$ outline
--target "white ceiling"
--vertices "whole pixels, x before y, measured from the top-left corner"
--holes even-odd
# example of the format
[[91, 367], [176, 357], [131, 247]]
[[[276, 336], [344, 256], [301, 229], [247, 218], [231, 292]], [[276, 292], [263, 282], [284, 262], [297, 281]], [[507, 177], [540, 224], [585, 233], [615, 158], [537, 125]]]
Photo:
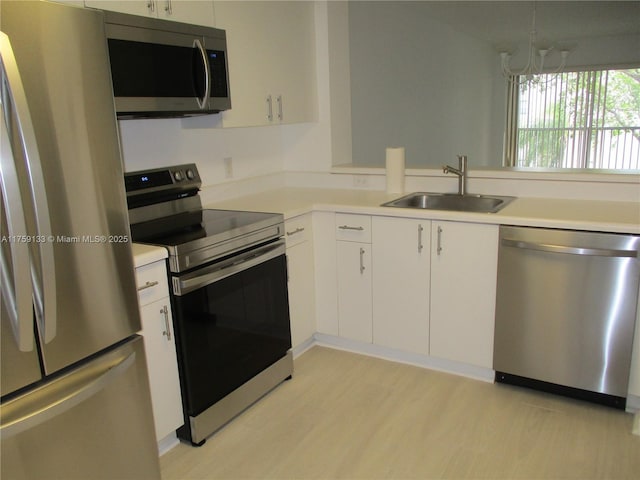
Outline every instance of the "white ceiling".
[[534, 7], [536, 12], [536, 27], [538, 39], [552, 39], [556, 41], [570, 40], [591, 37], [640, 33], [640, 1], [544, 1], [540, 2], [526, 1], [426, 1], [420, 2], [429, 16], [440, 20], [463, 32], [496, 45], [501, 43], [526, 41], [532, 26]]

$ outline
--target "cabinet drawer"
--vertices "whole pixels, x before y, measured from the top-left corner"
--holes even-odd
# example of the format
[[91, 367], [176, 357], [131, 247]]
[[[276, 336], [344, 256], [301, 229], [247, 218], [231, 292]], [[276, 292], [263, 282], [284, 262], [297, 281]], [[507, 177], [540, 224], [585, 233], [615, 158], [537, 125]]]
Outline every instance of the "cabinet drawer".
[[159, 261], [136, 268], [136, 282], [138, 293], [139, 305], [143, 306], [168, 296], [168, 284], [166, 270], [166, 265], [164, 261]]
[[302, 215], [285, 221], [285, 235], [286, 247], [288, 248], [307, 241], [311, 238], [311, 219], [310, 215]]
[[336, 239], [338, 240], [359, 242], [366, 243], [371, 243], [371, 217], [367, 215], [345, 214], [336, 214], [335, 218], [336, 232]]

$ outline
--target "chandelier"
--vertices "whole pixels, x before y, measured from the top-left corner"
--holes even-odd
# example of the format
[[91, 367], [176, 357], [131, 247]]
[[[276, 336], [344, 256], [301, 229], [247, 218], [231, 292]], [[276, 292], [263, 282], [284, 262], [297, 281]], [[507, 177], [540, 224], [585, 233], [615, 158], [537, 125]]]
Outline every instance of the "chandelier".
[[554, 71], [544, 71], [545, 61], [548, 54], [553, 50], [553, 46], [537, 46], [536, 13], [536, 5], [534, 1], [532, 20], [532, 26], [529, 34], [528, 49], [528, 57], [525, 66], [519, 70], [513, 70], [510, 65], [511, 51], [500, 51], [502, 72], [504, 77], [520, 84], [528, 83], [533, 81], [535, 75], [539, 75], [543, 73], [554, 74], [560, 73], [566, 65], [567, 58], [569, 54], [569, 50], [564, 49], [560, 50], [560, 54], [561, 60], [559, 66]]

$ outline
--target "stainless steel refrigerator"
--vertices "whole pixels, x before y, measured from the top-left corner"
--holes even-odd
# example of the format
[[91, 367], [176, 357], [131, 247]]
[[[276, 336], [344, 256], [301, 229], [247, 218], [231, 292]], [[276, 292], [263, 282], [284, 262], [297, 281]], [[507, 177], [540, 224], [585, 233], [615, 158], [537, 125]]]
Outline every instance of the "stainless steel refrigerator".
[[99, 11], [46, 2], [0, 1], [1, 121], [2, 236], [0, 240], [2, 301], [1, 306], [1, 406], [0, 411], [1, 479], [65, 479], [78, 478], [131, 479], [160, 478], [158, 458], [142, 338], [135, 334], [140, 328], [120, 151], [102, 15]]

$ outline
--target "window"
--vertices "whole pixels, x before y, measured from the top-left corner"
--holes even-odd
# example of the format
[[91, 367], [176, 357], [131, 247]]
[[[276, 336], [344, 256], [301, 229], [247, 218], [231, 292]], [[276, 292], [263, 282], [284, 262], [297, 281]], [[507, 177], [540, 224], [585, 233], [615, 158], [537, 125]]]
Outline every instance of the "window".
[[597, 70], [535, 75], [520, 83], [520, 77], [514, 77], [509, 86], [508, 116], [505, 155], [507, 165], [522, 167], [640, 170], [640, 69], [621, 70]]

